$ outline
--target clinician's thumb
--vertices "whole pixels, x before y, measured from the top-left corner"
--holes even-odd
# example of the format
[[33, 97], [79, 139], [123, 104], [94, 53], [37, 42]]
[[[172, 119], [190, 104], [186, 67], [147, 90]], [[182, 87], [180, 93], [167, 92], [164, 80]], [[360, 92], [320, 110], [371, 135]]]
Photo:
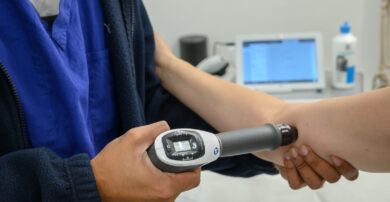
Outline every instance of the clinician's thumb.
[[134, 141], [138, 148], [145, 150], [152, 144], [158, 135], [169, 130], [170, 128], [167, 122], [165, 121], [161, 121], [152, 124], [132, 129], [128, 132], [134, 139]]

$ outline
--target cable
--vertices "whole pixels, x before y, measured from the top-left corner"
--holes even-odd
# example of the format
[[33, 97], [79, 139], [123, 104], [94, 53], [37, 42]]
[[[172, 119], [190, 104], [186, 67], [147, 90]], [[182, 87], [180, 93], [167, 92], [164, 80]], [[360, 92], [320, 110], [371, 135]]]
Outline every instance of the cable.
[[[390, 0], [381, 0], [386, 3], [382, 6], [382, 12], [381, 16], [382, 20], [381, 25], [381, 59], [380, 63], [379, 72], [374, 76], [372, 88], [374, 89], [386, 87], [390, 85], [390, 84], [387, 73], [387, 69], [390, 68], [390, 59], [389, 55], [390, 51], [390, 41], [389, 37], [390, 31]], [[379, 80], [379, 86], [376, 85]]]

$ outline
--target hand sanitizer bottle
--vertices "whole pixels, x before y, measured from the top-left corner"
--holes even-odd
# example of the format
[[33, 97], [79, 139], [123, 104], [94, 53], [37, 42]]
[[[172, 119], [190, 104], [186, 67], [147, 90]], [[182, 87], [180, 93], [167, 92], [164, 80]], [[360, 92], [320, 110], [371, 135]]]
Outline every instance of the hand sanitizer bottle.
[[332, 65], [332, 75], [333, 87], [341, 89], [353, 88], [355, 85], [355, 80], [356, 64], [357, 60], [356, 58], [357, 42], [357, 38], [350, 32], [351, 28], [347, 21], [346, 23], [340, 27], [341, 34], [333, 38], [333, 42]]

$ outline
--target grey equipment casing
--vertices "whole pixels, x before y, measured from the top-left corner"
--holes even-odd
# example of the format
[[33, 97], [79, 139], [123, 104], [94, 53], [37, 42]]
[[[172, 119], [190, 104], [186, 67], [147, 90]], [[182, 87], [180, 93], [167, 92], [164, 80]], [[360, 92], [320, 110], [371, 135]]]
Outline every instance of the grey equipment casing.
[[216, 134], [220, 141], [221, 147], [221, 157], [233, 156], [250, 153], [258, 151], [267, 150], [274, 150], [283, 144], [282, 132], [281, 128], [290, 126], [286, 125], [280, 125], [266, 124], [265, 126], [232, 131]]
[[[267, 124], [265, 126], [253, 128], [232, 131], [220, 133], [216, 135], [205, 131], [190, 129], [179, 129], [168, 131], [159, 135], [156, 139], [154, 144], [148, 149], [148, 154], [153, 164], [162, 171], [174, 173], [190, 171], [216, 160], [221, 157], [233, 156], [266, 150], [274, 150], [281, 146], [289, 145], [297, 139], [298, 134], [296, 129], [288, 125], [282, 124], [277, 125]], [[204, 144], [205, 154], [198, 158], [194, 159], [175, 160], [168, 158], [165, 154], [162, 138], [166, 135], [174, 133], [180, 133], [182, 132], [188, 132], [200, 135]]]

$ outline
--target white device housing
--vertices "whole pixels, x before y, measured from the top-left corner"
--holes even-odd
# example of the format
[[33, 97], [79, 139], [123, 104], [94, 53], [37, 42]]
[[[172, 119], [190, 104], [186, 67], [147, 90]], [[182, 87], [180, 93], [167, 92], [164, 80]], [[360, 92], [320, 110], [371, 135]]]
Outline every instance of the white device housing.
[[[256, 90], [266, 92], [286, 92], [295, 90], [324, 89], [325, 87], [325, 81], [323, 65], [323, 47], [322, 34], [320, 33], [315, 32], [311, 33], [305, 33], [283, 34], [256, 35], [241, 35], [236, 38], [236, 67], [237, 65], [236, 74], [236, 84], [244, 86]], [[302, 40], [309, 39], [314, 39], [315, 41], [317, 57], [317, 66], [318, 78], [317, 82], [291, 82], [271, 83], [249, 84], [244, 84], [243, 71], [243, 44], [246, 42], [259, 42], [281, 40], [287, 40], [289, 39], [298, 39]]]
[[201, 61], [197, 66], [197, 68], [205, 72], [212, 74], [221, 70], [222, 68], [227, 66], [228, 65], [228, 61], [221, 56], [220, 55], [216, 55], [207, 58]]
[[[154, 143], [155, 150], [158, 158], [164, 163], [171, 166], [180, 167], [184, 167], [202, 165], [209, 163], [218, 159], [221, 153], [220, 142], [215, 134], [204, 131], [192, 129], [174, 129], [176, 130], [171, 130], [163, 133], [159, 135], [156, 139]], [[195, 131], [202, 137], [204, 144], [205, 154], [200, 158], [188, 161], [180, 161], [169, 159], [166, 154], [163, 145], [162, 141], [162, 137], [168, 133], [171, 133], [177, 131], [184, 131], [186, 130]]]

